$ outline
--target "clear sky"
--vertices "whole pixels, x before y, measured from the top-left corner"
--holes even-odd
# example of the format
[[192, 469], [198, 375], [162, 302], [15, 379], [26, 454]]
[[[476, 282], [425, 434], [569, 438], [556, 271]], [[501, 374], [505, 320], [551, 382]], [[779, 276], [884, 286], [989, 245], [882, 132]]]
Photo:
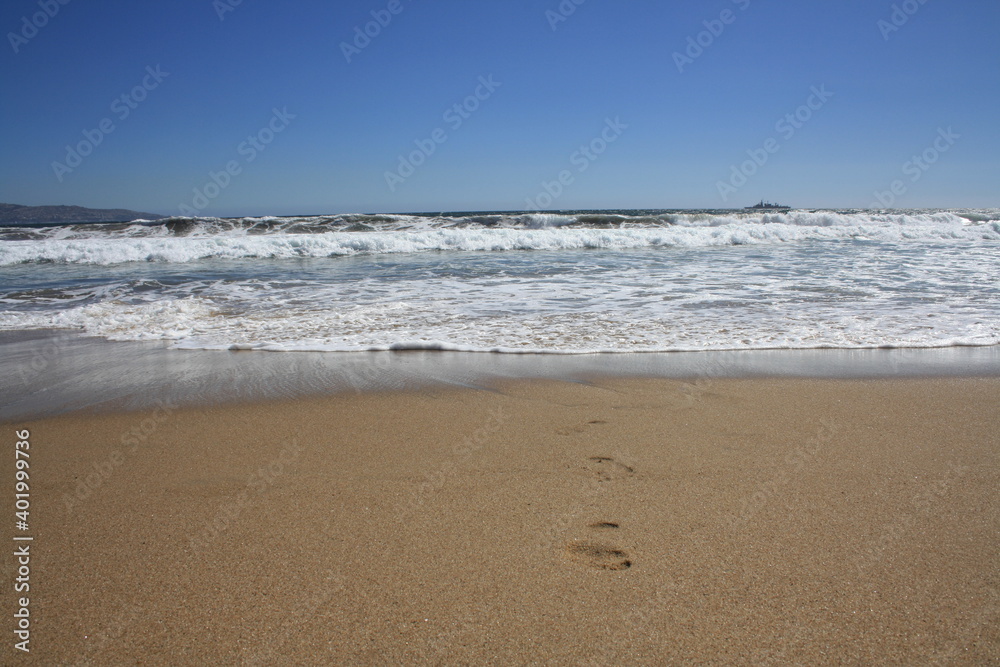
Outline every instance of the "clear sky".
[[866, 207], [881, 199], [898, 207], [1000, 207], [1000, 3], [995, 0], [428, 0], [101, 0], [5, 0], [0, 11], [2, 96], [0, 100], [0, 201], [30, 205], [72, 204], [178, 214], [183, 206], [205, 215], [241, 215], [518, 209], [743, 207], [763, 197], [802, 207]]

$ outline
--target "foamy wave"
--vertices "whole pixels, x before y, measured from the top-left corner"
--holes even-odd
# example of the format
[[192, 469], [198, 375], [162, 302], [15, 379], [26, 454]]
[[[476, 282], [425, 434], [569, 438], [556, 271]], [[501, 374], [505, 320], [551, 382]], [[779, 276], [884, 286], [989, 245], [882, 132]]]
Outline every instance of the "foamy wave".
[[[357, 307], [346, 304], [324, 312], [308, 309], [226, 314], [207, 298], [189, 297], [134, 304], [108, 301], [49, 313], [0, 313], [0, 328], [52, 328], [73, 329], [112, 340], [168, 340], [179, 349], [223, 349], [277, 351], [345, 351], [438, 350], [484, 352], [573, 354], [711, 350], [780, 349], [983, 346], [1000, 344], [1000, 327], [975, 312], [951, 316], [938, 314], [933, 307], [921, 312], [879, 312], [874, 306], [856, 314], [857, 304], [844, 307], [829, 306], [810, 312], [761, 312], [754, 315], [713, 308], [636, 314], [628, 310], [614, 313], [574, 312], [485, 316], [439, 310], [436, 302], [414, 303], [394, 302]], [[933, 317], [934, 327], [925, 325]]]
[[169, 226], [156, 226], [154, 236], [142, 225], [123, 225], [111, 239], [108, 235], [81, 237], [79, 231], [69, 235], [7, 241], [0, 245], [0, 266], [28, 263], [107, 265], [135, 262], [182, 263], [208, 259], [281, 258], [309, 258], [372, 254], [416, 253], [434, 251], [491, 252], [526, 250], [617, 249], [652, 247], [696, 247], [824, 241], [865, 240], [893, 242], [948, 241], [1000, 241], [1000, 221], [978, 222], [947, 212], [919, 215], [848, 215], [829, 212], [820, 213], [796, 212], [743, 218], [718, 215], [703, 217], [695, 215], [675, 216], [654, 226], [579, 227], [566, 216], [544, 217], [534, 216], [512, 227], [485, 226], [478, 223], [463, 227], [407, 229], [396, 231], [331, 231], [291, 234], [288, 220], [281, 218], [282, 233], [252, 233], [254, 229], [272, 228], [276, 219], [256, 219], [255, 225], [196, 224], [179, 237]]

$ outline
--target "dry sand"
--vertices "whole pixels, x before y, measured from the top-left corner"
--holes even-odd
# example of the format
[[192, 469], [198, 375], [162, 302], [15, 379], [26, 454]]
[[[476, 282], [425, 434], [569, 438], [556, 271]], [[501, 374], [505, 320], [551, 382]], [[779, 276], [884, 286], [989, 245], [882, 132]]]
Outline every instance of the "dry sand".
[[[31, 430], [31, 654], [12, 649], [14, 593], [8, 588], [3, 664], [896, 664], [1000, 664], [1000, 379], [812, 380], [603, 380], [593, 383], [513, 382], [489, 391], [443, 390], [388, 394], [353, 394], [289, 402], [111, 415], [75, 415], [3, 426], [10, 450], [1, 470], [13, 487], [14, 429]], [[9, 581], [15, 576], [15, 558], [3, 560]]]

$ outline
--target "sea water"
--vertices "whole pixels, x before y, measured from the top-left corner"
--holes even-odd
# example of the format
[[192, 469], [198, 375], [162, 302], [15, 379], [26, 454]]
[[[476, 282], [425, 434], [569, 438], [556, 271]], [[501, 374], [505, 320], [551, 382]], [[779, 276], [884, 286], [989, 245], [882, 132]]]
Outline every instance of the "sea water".
[[986, 346], [1000, 344], [1000, 209], [927, 211], [830, 210], [773, 212], [733, 211], [633, 211], [310, 216], [225, 219], [173, 218], [151, 222], [0, 227], [0, 330], [60, 329], [117, 341], [164, 340], [176, 348], [209, 349], [360, 351], [412, 349], [526, 353], [569, 353], [842, 348]]

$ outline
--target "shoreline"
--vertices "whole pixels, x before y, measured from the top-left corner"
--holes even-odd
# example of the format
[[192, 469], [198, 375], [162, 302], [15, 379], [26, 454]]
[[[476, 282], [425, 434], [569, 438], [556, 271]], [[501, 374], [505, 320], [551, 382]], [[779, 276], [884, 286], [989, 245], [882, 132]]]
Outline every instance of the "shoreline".
[[[30, 431], [32, 484], [32, 664], [121, 663], [162, 659], [173, 663], [454, 664], [583, 664], [744, 663], [985, 664], [1000, 660], [1000, 551], [1000, 378], [811, 379], [807, 378], [669, 379], [609, 377], [588, 382], [508, 379], [485, 391], [442, 385], [417, 391], [378, 391], [133, 413], [72, 413], [15, 425]], [[13, 479], [12, 456], [2, 473]]]
[[510, 380], [558, 380], [582, 382], [619, 378], [701, 379], [728, 378], [841, 378], [1000, 377], [1000, 346], [931, 348], [767, 350], [584, 354], [526, 354], [408, 350], [377, 352], [285, 352], [169, 349], [169, 342], [118, 342], [61, 331], [0, 332], [0, 374], [10, 380], [0, 388], [0, 421], [22, 420], [75, 412], [125, 412], [150, 409], [160, 405], [218, 405], [294, 399], [350, 393], [461, 387], [488, 389]]

